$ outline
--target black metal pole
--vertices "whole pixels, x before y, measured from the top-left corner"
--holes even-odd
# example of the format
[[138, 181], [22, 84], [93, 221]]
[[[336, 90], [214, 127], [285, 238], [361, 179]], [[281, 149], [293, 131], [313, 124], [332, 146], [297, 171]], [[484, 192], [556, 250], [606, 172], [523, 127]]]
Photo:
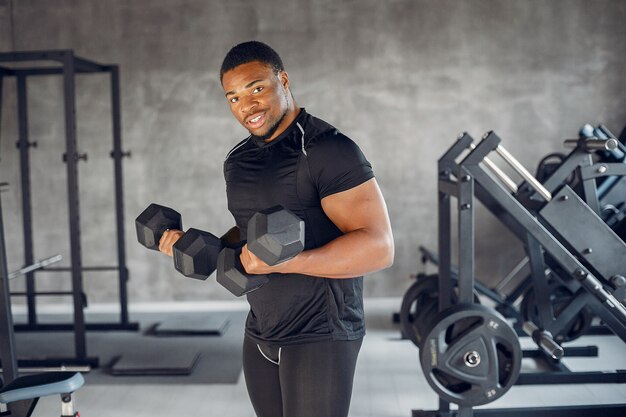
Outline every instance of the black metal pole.
[[[0, 357], [2, 360], [3, 376], [6, 383], [9, 383], [18, 377], [17, 361], [15, 355], [15, 346], [13, 325], [11, 308], [10, 291], [9, 285], [6, 252], [2, 214], [2, 206], [0, 200]], [[1, 190], [3, 184], [0, 184], [0, 194]], [[0, 90], [0, 102], [2, 97]], [[2, 79], [0, 76], [0, 86]]]
[[86, 359], [87, 354], [85, 333], [86, 329], [83, 307], [82, 265], [80, 235], [78, 168], [77, 170], [78, 156], [76, 134], [75, 93], [75, 74], [74, 57], [71, 51], [64, 52], [63, 63], [64, 98], [65, 113], [66, 153], [69, 223], [71, 258], [74, 319], [75, 355], [79, 359]]
[[127, 324], [129, 320], [128, 313], [128, 295], [127, 290], [128, 274], [128, 270], [126, 266], [125, 241], [124, 214], [122, 163], [123, 156], [121, 142], [120, 80], [119, 77], [119, 67], [116, 65], [110, 67], [111, 81], [111, 104], [112, 118], [113, 150], [112, 154], [114, 163], [115, 199], [117, 240], [118, 256], [119, 278], [120, 316], [121, 323]]
[[[30, 170], [29, 151], [31, 144], [29, 140], [26, 77], [20, 73], [17, 78], [19, 139], [18, 144], [20, 155], [21, 187], [22, 195], [24, 261], [24, 265], [31, 265], [34, 261], [32, 218], [32, 204]], [[37, 325], [37, 320], [34, 272], [26, 273], [26, 284], [28, 315], [28, 323], [31, 325]]]
[[474, 192], [474, 180], [464, 166], [460, 166], [458, 170], [458, 197], [457, 201], [458, 213], [458, 240], [457, 244], [459, 257], [458, 270], [459, 303], [473, 303], [473, 298], [474, 279], [475, 267], [474, 263], [475, 253], [474, 224], [474, 206], [473, 202]]

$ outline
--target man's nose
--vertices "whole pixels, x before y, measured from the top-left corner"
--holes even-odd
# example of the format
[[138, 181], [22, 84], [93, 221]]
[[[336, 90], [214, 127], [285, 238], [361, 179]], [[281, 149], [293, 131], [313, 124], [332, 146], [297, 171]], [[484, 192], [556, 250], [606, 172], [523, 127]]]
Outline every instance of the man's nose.
[[243, 98], [245, 99], [241, 99], [241, 104], [240, 109], [242, 113], [247, 114], [252, 114], [255, 109], [258, 105], [258, 101], [256, 99], [252, 98]]

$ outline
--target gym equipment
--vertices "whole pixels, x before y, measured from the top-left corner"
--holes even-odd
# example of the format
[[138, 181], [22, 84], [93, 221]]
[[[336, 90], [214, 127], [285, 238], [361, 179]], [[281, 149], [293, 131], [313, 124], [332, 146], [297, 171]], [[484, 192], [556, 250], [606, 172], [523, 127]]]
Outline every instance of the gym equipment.
[[37, 261], [30, 265], [11, 272], [8, 275], [8, 279], [10, 280], [26, 274], [32, 271], [40, 269], [60, 261], [63, 259], [61, 255], [59, 254], [43, 259]]
[[[175, 268], [184, 275], [188, 277], [204, 280], [217, 269], [216, 281], [236, 296], [241, 296], [259, 288], [268, 281], [268, 276], [259, 274], [246, 274], [240, 260], [241, 248], [233, 248], [225, 247], [219, 238], [210, 233], [191, 228], [173, 245], [173, 255]], [[248, 249], [269, 265], [274, 265], [292, 258], [304, 249], [304, 222], [294, 214], [280, 206], [274, 206], [254, 214], [249, 220], [247, 237]], [[158, 243], [166, 229], [182, 229], [181, 214], [170, 208], [152, 203], [136, 218], [135, 222], [138, 241], [144, 246], [153, 250], [158, 250]]]
[[[589, 309], [585, 307], [578, 311], [568, 322], [561, 326], [553, 336], [555, 341], [562, 343], [574, 340], [584, 334], [591, 326], [593, 314]], [[553, 323], [558, 321], [561, 313], [571, 302], [574, 297], [574, 293], [566, 286], [552, 279], [548, 285], [549, 296], [555, 319]], [[530, 287], [524, 295], [520, 307], [520, 312], [525, 322], [540, 323], [541, 321], [539, 307], [536, 301], [534, 288]], [[544, 326], [544, 330], [551, 331], [550, 326]]]
[[201, 280], [205, 280], [214, 272], [217, 265], [217, 256], [223, 247], [221, 239], [208, 232], [192, 228], [190, 228], [185, 233], [173, 246], [173, 253], [175, 268], [185, 276]]
[[[274, 265], [292, 258], [304, 249], [304, 222], [294, 214], [280, 206], [275, 206], [257, 213], [251, 217], [248, 223], [248, 249], [269, 265]], [[240, 260], [241, 249], [224, 248], [218, 257], [217, 281], [236, 296], [241, 296], [259, 288], [270, 280], [266, 275], [256, 274], [246, 274]]]
[[[458, 304], [472, 303], [472, 293], [475, 284], [474, 269], [474, 201], [475, 197], [525, 244], [539, 316], [536, 323], [525, 326], [542, 353], [548, 357], [559, 357], [559, 345], [552, 336], [562, 329], [584, 308], [589, 308], [619, 337], [626, 341], [626, 308], [618, 299], [618, 272], [626, 270], [626, 245], [599, 217], [593, 206], [594, 183], [588, 179], [607, 173], [611, 175], [626, 175], [624, 164], [609, 166], [594, 165], [590, 155], [579, 154], [578, 159], [572, 158], [567, 161], [541, 185], [500, 143], [501, 139], [493, 132], [488, 132], [477, 145], [473, 145], [473, 139], [464, 132], [439, 161], [439, 309], [443, 311], [453, 305], [451, 197], [457, 199], [458, 233], [458, 270], [457, 274]], [[519, 374], [517, 379], [526, 383], [575, 383], [624, 382], [620, 372], [587, 374], [571, 372], [559, 362], [557, 371], [535, 373], [533, 378], [522, 378], [525, 374]], [[551, 276], [570, 289], [574, 295], [555, 321], [546, 275], [547, 268], [556, 273]], [[562, 181], [572, 174], [563, 165], [582, 167], [582, 161], [589, 161], [584, 168], [577, 168], [581, 172], [583, 199], [570, 187]], [[525, 181], [519, 186], [486, 157], [494, 151]], [[605, 147], [609, 141], [597, 139], [592, 143], [586, 140], [578, 143], [582, 152]], [[449, 401], [457, 391], [440, 395], [440, 412], [449, 412]], [[459, 415], [472, 416], [472, 401], [464, 406], [465, 397], [453, 400], [460, 402]], [[439, 330], [450, 329], [445, 317], [436, 316], [432, 323], [433, 329], [440, 323]], [[424, 342], [419, 354], [427, 356], [423, 351], [428, 343]], [[415, 410], [413, 416], [428, 415]], [[545, 415], [534, 407], [533, 412]], [[550, 325], [555, 331], [546, 331]], [[454, 357], [451, 351], [446, 358]]]
[[40, 396], [60, 394], [62, 402], [62, 417], [76, 417], [73, 407], [72, 393], [84, 384], [84, 379], [80, 373], [62, 372], [50, 372], [23, 376], [19, 376], [18, 367], [18, 362], [15, 355], [15, 345], [14, 328], [11, 309], [11, 303], [4, 234], [4, 228], [1, 199], [0, 200], [0, 358], [2, 362], [2, 373], [8, 385], [4, 386], [0, 378], [0, 404], [7, 406], [5, 410], [0, 410], [0, 414], [4, 415], [6, 410], [13, 417], [29, 417], [33, 412]]
[[249, 293], [260, 288], [269, 281], [268, 275], [258, 274], [246, 274], [240, 260], [241, 249], [225, 248], [220, 253], [218, 257], [217, 275], [216, 280], [219, 283], [234, 295], [238, 297]]
[[440, 397], [448, 401], [456, 403], [460, 406], [477, 406], [491, 402], [505, 394], [513, 385], [520, 372], [522, 353], [517, 334], [501, 315], [489, 307], [472, 304], [457, 304], [440, 312], [431, 319], [420, 348], [420, 362], [427, 381]]
[[182, 230], [182, 216], [176, 211], [168, 207], [152, 203], [136, 218], [135, 223], [137, 238], [140, 243], [147, 248], [153, 250], [158, 250], [160, 240], [164, 232], [169, 229]]
[[[18, 140], [21, 179], [20, 188], [22, 213], [24, 265], [32, 265], [35, 261], [35, 255], [30, 157], [38, 143], [30, 141], [29, 130], [27, 91], [28, 81], [35, 77], [61, 77], [63, 90], [64, 136], [67, 194], [69, 257], [70, 267], [41, 268], [26, 273], [26, 291], [11, 294], [25, 297], [28, 311], [27, 323], [15, 325], [17, 331], [71, 331], [74, 338], [74, 363], [98, 363], [87, 356], [86, 330], [138, 330], [138, 324], [129, 321], [127, 284], [130, 278], [126, 264], [123, 179], [122, 174], [122, 160], [131, 154], [122, 150], [119, 66], [99, 63], [76, 56], [72, 50], [48, 50], [41, 51], [0, 52], [0, 104], [2, 100], [2, 87], [4, 78], [15, 77], [17, 90]], [[90, 219], [81, 219], [79, 200], [79, 162], [87, 159], [79, 153], [79, 143], [76, 126], [76, 78], [78, 74], [103, 74], [110, 77], [111, 120], [113, 175], [114, 188], [115, 226], [117, 260], [114, 265], [83, 265], [81, 242], [81, 223], [83, 228], [91, 226]], [[84, 312], [86, 295], [83, 289], [83, 275], [85, 271], [96, 273], [113, 271], [118, 274], [119, 320], [112, 322], [86, 323]], [[73, 319], [66, 323], [40, 323], [37, 311], [37, 298], [51, 295], [72, 296]], [[41, 273], [60, 273], [71, 277], [71, 289], [62, 291], [37, 291], [35, 279]], [[100, 192], [99, 198], [107, 197]]]
[[[205, 280], [213, 273], [217, 265], [217, 257], [223, 246], [219, 238], [208, 232], [190, 228], [185, 233], [173, 246], [173, 258], [175, 269], [187, 277], [196, 279]], [[182, 230], [182, 216], [176, 211], [168, 207], [152, 203], [136, 218], [135, 223], [138, 242], [152, 250], [158, 250], [160, 240], [164, 232], [169, 229]]]
[[[60, 395], [61, 403], [61, 417], [78, 417], [79, 413], [74, 408], [74, 402], [73, 393], [84, 385], [84, 379], [81, 373], [63, 372], [51, 372], [20, 377], [0, 389], [0, 403], [8, 405], [9, 411], [11, 416], [20, 417], [29, 417], [33, 412], [40, 397], [55, 395]], [[13, 403], [17, 403], [14, 407]], [[17, 402], [24, 402], [20, 404]]]
[[300, 253], [304, 248], [304, 222], [294, 214], [280, 206], [275, 206], [256, 213], [251, 217], [248, 223], [247, 234], [248, 249], [267, 264], [272, 266], [290, 259]]
[[[403, 298], [399, 315], [403, 338], [408, 338], [419, 348], [421, 345], [421, 341], [426, 333], [426, 327], [433, 316], [439, 311], [438, 304], [438, 274], [425, 275], [421, 273], [417, 275], [415, 283], [408, 289]], [[474, 298], [474, 304], [480, 304], [479, 296], [475, 291]], [[453, 303], [456, 303], [456, 293], [453, 293]]]
[[416, 280], [406, 292], [403, 298], [400, 310], [400, 321], [403, 337], [407, 338], [419, 347], [423, 338], [426, 333], [425, 329], [428, 319], [433, 316], [439, 311], [438, 306], [438, 275], [434, 274], [430, 275], [422, 275], [417, 276]]

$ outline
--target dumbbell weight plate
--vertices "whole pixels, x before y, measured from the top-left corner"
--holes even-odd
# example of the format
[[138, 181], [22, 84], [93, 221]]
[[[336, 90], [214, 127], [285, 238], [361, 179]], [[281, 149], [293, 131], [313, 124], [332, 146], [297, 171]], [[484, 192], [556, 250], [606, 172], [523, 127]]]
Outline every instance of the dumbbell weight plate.
[[241, 251], [230, 248], [224, 248], [219, 254], [217, 262], [217, 282], [223, 286], [229, 291], [236, 296], [241, 296], [257, 289], [269, 281], [267, 275], [245, 274], [239, 258]]
[[180, 214], [171, 208], [152, 203], [136, 218], [135, 222], [137, 238], [140, 243], [149, 249], [158, 250], [159, 241], [164, 231], [168, 229], [173, 229], [182, 230], [182, 218]]
[[515, 382], [520, 373], [522, 353], [518, 337], [513, 329], [497, 311], [485, 306], [473, 304], [459, 304], [451, 307], [437, 314], [433, 319], [420, 349], [420, 362], [427, 382], [442, 399], [463, 406], [476, 406], [486, 404], [495, 400], [505, 394]]
[[270, 208], [256, 213], [250, 218], [247, 231], [247, 242], [249, 250], [262, 260], [269, 265], [275, 265], [291, 258], [301, 252], [304, 248], [304, 222], [294, 214], [280, 206], [275, 206]]
[[173, 255], [175, 268], [185, 276], [201, 280], [206, 280], [216, 269], [218, 256], [222, 248], [222, 242], [219, 238], [208, 232], [191, 228], [173, 245]]

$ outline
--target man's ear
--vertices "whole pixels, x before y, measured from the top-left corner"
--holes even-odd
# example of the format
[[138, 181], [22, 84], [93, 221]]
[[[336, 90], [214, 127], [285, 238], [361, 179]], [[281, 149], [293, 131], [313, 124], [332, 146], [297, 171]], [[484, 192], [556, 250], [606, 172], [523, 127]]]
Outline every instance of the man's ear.
[[280, 81], [284, 88], [288, 89], [289, 87], [289, 77], [287, 72], [283, 70], [278, 74]]

